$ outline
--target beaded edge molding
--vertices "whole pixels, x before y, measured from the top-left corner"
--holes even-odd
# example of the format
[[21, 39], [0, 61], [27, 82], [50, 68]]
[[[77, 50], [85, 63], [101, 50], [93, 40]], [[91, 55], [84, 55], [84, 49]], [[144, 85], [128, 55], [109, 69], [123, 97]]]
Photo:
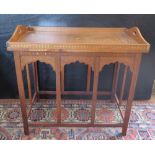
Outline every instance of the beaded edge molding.
[[145, 45], [144, 44], [140, 45], [106, 45], [88, 44], [90, 45], [86, 44], [82, 45], [83, 44], [70, 44], [72, 45], [64, 44], [36, 44], [16, 43], [7, 43], [7, 47], [9, 51], [15, 50], [30, 51], [45, 51], [58, 50], [62, 49], [67, 50], [82, 50], [80, 51], [88, 50], [93, 51], [91, 50], [101, 51], [105, 52], [102, 50], [111, 51], [134, 51], [144, 52], [148, 50], [148, 47]]

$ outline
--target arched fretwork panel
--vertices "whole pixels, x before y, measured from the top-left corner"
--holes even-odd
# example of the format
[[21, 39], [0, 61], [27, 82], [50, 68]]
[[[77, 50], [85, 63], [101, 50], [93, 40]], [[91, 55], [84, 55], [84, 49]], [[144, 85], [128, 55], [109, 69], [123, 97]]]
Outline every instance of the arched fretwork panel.
[[[117, 59], [120, 61], [116, 61], [118, 60], [111, 58], [106, 58], [108, 59], [101, 58], [99, 64], [100, 62], [99, 71], [100, 69], [99, 76], [99, 80], [101, 84], [102, 85], [98, 85], [104, 90], [107, 90], [105, 89], [111, 90], [113, 94], [118, 93], [119, 97], [120, 95], [122, 99], [124, 95], [124, 90], [126, 91], [125, 96], [128, 96], [129, 86], [131, 81], [131, 77], [133, 72], [134, 59], [133, 58], [129, 59], [131, 58]], [[105, 69], [108, 69], [111, 75], [108, 75], [109, 78], [106, 78], [104, 73]], [[104, 88], [105, 83], [106, 81], [106, 88]], [[111, 74], [110, 72], [111, 69]]]
[[69, 90], [78, 91], [85, 91], [86, 89], [87, 82], [88, 70], [88, 65], [84, 63], [79, 63], [81, 62], [77, 61], [76, 62], [68, 64], [67, 63], [64, 67], [64, 85], [65, 91], [71, 91]]
[[[87, 71], [85, 76], [85, 74], [79, 74], [79, 76], [82, 75], [83, 79], [86, 79], [78, 82], [81, 82], [79, 83], [84, 82], [83, 87], [78, 88], [79, 86], [78, 84], [78, 87], [74, 88], [73, 83], [72, 84], [73, 89], [78, 90], [76, 89], [80, 90], [82, 90], [80, 89], [85, 90], [85, 85], [86, 83], [86, 90], [89, 91], [90, 89], [90, 85], [91, 73], [91, 69], [95, 68], [94, 67], [94, 59], [93, 57], [85, 56], [62, 56], [61, 59], [61, 82], [62, 90], [69, 89], [69, 84], [67, 84], [66, 80], [65, 80], [67, 76], [64, 75], [65, 70], [67, 66], [67, 65], [74, 64], [74, 65], [70, 66], [68, 66], [68, 70], [71, 66], [72, 67], [79, 63], [79, 65], [77, 66], [81, 67], [81, 65], [85, 65], [79, 70], [83, 69], [82, 70], [86, 67], [87, 67]], [[74, 83], [75, 86], [77, 86], [77, 84], [78, 83]], [[78, 71], [77, 71], [78, 73], [80, 72]], [[85, 66], [86, 64], [87, 66]], [[72, 69], [73, 71], [73, 68]], [[84, 81], [87, 81], [85, 82]], [[64, 86], [65, 85], [67, 86]]]
[[21, 57], [21, 67], [23, 71], [25, 65], [28, 64], [30, 64], [34, 62], [38, 61], [48, 64], [50, 64], [55, 72], [56, 68], [56, 61], [54, 57], [50, 57], [49, 55], [49, 57], [45, 56], [33, 56], [35, 57], [29, 56], [23, 56], [25, 57]]
[[93, 70], [94, 62], [94, 58], [93, 57], [79, 56], [64, 56], [62, 57], [61, 58], [61, 70], [63, 70], [63, 69], [66, 64], [70, 64], [79, 61], [77, 62], [84, 63], [87, 65], [90, 65], [92, 68]]
[[[71, 64], [79, 62], [79, 63], [84, 65], [88, 65], [87, 68], [87, 73], [86, 77], [87, 75], [86, 79], [87, 83], [86, 81], [86, 90], [89, 91], [90, 89], [91, 72], [91, 68], [93, 71], [94, 65], [94, 60], [96, 60], [92, 57], [84, 56], [62, 56], [61, 59], [61, 80], [62, 92], [65, 88], [64, 89], [65, 85], [64, 87], [65, 80], [65, 76], [64, 74], [65, 66]], [[85, 87], [85, 83], [83, 86]], [[68, 87], [68, 84], [67, 85]]]
[[44, 90], [49, 91], [55, 91], [56, 89], [56, 73], [53, 69], [53, 67], [49, 64], [42, 62], [38, 61], [38, 74], [39, 86], [39, 90], [44, 91]]
[[107, 57], [109, 58], [105, 57], [102, 57], [100, 58], [99, 67], [100, 72], [104, 66], [109, 64], [116, 63], [116, 62], [121, 63], [129, 67], [131, 71], [132, 72], [133, 72], [134, 62], [134, 57], [133, 56], [131, 57]]
[[[43, 83], [42, 81], [42, 85], [40, 85], [40, 79], [41, 79], [39, 75], [38, 73], [39, 67], [36, 62], [40, 62], [47, 65], [48, 66], [50, 66], [53, 71], [56, 71], [56, 61], [55, 57], [51, 57], [37, 56], [31, 57], [33, 56], [21, 56], [21, 68], [23, 72], [26, 65], [26, 72], [28, 88], [28, 92], [30, 100], [32, 100], [31, 85], [34, 85], [35, 89], [35, 93], [39, 92], [37, 91], [38, 87], [42, 86], [43, 84]], [[32, 83], [32, 78], [30, 78], [30, 75], [29, 66], [31, 63], [33, 66], [33, 77], [34, 75], [33, 79], [35, 79], [34, 83]], [[49, 90], [50, 87], [51, 89], [51, 85], [54, 85], [51, 83], [51, 79], [47, 80], [50, 81], [49, 85], [45, 84], [43, 85], [46, 87], [42, 87], [46, 89], [47, 89], [47, 85]], [[45, 74], [41, 74], [41, 77], [43, 77], [49, 74], [49, 71], [48, 73], [46, 72]], [[47, 81], [44, 81], [44, 83], [46, 82], [47, 84]], [[37, 77], [39, 76], [39, 78]]]
[[[101, 91], [110, 91], [112, 90], [112, 86], [113, 82], [112, 84], [114, 73], [114, 71], [115, 63], [111, 63], [111, 64], [104, 65], [100, 71], [99, 72], [99, 81], [98, 90]], [[110, 98], [112, 97], [108, 96], [106, 96]]]
[[[117, 88], [117, 94], [119, 98], [122, 98], [122, 100], [127, 99], [129, 94], [129, 90], [130, 86], [132, 73], [129, 67], [121, 63], [119, 69], [118, 83]], [[124, 83], [124, 85], [123, 92], [121, 92], [123, 83]]]

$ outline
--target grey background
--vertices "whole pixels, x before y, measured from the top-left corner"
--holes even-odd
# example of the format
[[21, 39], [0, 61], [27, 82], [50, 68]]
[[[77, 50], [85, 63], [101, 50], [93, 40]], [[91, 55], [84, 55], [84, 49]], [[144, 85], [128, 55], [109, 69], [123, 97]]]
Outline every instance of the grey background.
[[[36, 14], [38, 15], [0, 15], [0, 98], [18, 98], [18, 94], [14, 62], [13, 58], [13, 54], [6, 52], [6, 42], [9, 38], [15, 29], [16, 25], [21, 24], [25, 25], [40, 26], [62, 26], [85, 27], [129, 27], [138, 26], [142, 33], [144, 37], [151, 45], [151, 49], [149, 54], [143, 55], [139, 75], [135, 95], [135, 99], [149, 99], [151, 95], [154, 77], [155, 77], [155, 60], [154, 62], [155, 54], [155, 19], [155, 15], [42, 15]], [[65, 67], [65, 90], [85, 90], [86, 86], [86, 65], [84, 64], [75, 63]], [[40, 89], [55, 90], [55, 74], [50, 67], [43, 64], [39, 62], [39, 71], [40, 79], [39, 77], [40, 85]], [[113, 64], [105, 67], [101, 74], [99, 82], [99, 89], [104, 90], [110, 90], [111, 86], [113, 70]], [[125, 91], [125, 98], [127, 94], [127, 89], [129, 84], [127, 84]], [[121, 82], [121, 75], [119, 80]], [[128, 80], [130, 77], [128, 75]], [[26, 87], [26, 80], [25, 85]]]

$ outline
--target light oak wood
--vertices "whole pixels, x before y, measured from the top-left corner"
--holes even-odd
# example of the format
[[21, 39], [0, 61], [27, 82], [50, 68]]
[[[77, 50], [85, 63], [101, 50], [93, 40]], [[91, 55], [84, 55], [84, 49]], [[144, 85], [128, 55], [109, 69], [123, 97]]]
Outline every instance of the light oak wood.
[[28, 119], [26, 109], [25, 97], [24, 86], [22, 74], [22, 72], [20, 58], [18, 53], [15, 53], [14, 55], [14, 59], [16, 60], [15, 62], [16, 72], [18, 87], [19, 94], [21, 106], [22, 117], [23, 121], [24, 131], [25, 135], [28, 135], [29, 133], [28, 123]]
[[120, 106], [122, 103], [124, 92], [126, 81], [126, 79], [128, 68], [126, 65], [125, 67], [123, 76], [121, 90], [119, 99], [120, 101]]
[[29, 66], [30, 65], [26, 64], [26, 68], [27, 76], [28, 90], [29, 100], [30, 98], [30, 104], [32, 104], [32, 98], [31, 85], [30, 73]]
[[98, 82], [99, 74], [99, 57], [96, 57], [94, 60], [94, 75], [93, 90], [92, 102], [91, 117], [91, 124], [94, 124], [95, 120], [96, 105], [97, 97]]
[[86, 90], [88, 93], [90, 91], [90, 87], [91, 77], [91, 67], [92, 66], [88, 65], [87, 70], [87, 84], [86, 87], [87, 85]]
[[[39, 99], [39, 95], [49, 94], [56, 94], [57, 118], [57, 123], [32, 123], [29, 125], [38, 126], [40, 125], [45, 126], [63, 126], [67, 127], [71, 126], [80, 127], [84, 126], [87, 127], [95, 126], [102, 127], [122, 127], [122, 134], [126, 135], [128, 124], [130, 114], [133, 100], [140, 63], [141, 55], [149, 52], [150, 45], [142, 36], [138, 28], [137, 27], [129, 28], [88, 28], [54, 27], [31, 27], [18, 25], [11, 38], [6, 43], [8, 51], [13, 51], [15, 63], [19, 94], [20, 98], [22, 115], [25, 134], [29, 134], [29, 127], [25, 102], [25, 96], [22, 73], [25, 66], [27, 66], [27, 72], [29, 95], [33, 103]], [[123, 121], [123, 123], [111, 124], [95, 124], [95, 116], [97, 96], [102, 94], [113, 96], [121, 113], [120, 103], [121, 105], [124, 90], [127, 71], [128, 68], [131, 72], [131, 81], [127, 105]], [[69, 123], [63, 124], [61, 120], [61, 94], [65, 95], [69, 94], [73, 95], [77, 94], [82, 95], [92, 95], [91, 122], [87, 124], [81, 124]], [[86, 91], [64, 91], [64, 66], [75, 62], [77, 61], [88, 65], [87, 80], [87, 84]], [[56, 91], [39, 91], [37, 64], [38, 61], [51, 65], [56, 74]], [[105, 65], [109, 65], [110, 64], [116, 64], [114, 75], [113, 86], [111, 92], [102, 92], [98, 91], [98, 85], [99, 73]], [[121, 96], [119, 99], [116, 92], [119, 70], [119, 66], [122, 62], [126, 67], [123, 76], [123, 80], [121, 90]], [[34, 97], [31, 96], [30, 83], [28, 64], [33, 64], [33, 70], [35, 89]], [[91, 69], [94, 71], [93, 86], [93, 92], [90, 91]], [[30, 116], [31, 109], [28, 114]], [[122, 112], [121, 115], [123, 117]]]
[[113, 84], [113, 89], [112, 90], [113, 96], [116, 94], [117, 90], [118, 81], [119, 75], [120, 65], [117, 61], [117, 63], [115, 63], [114, 71]]
[[101, 52], [115, 52], [113, 53], [120, 52], [118, 53], [123, 52], [124, 54], [124, 51], [133, 53], [137, 52], [141, 53], [142, 52], [148, 52], [149, 48], [149, 44], [145, 41], [140, 32], [138, 28], [136, 27], [130, 29], [124, 28], [80, 28], [58, 27], [35, 27], [17, 26], [15, 32], [11, 38], [7, 43], [8, 50], [15, 51], [21, 50], [25, 51], [29, 50], [30, 51], [49, 51], [54, 50], [58, 52], [62, 48], [65, 52], [70, 51], [75, 52], [73, 51], [78, 51], [85, 52], [83, 51], [92, 52], [96, 51]]

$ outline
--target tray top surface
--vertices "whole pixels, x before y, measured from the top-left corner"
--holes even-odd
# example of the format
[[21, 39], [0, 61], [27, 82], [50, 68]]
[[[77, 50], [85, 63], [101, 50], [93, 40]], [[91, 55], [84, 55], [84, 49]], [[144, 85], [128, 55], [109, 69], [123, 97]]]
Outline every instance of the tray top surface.
[[[91, 47], [94, 51], [95, 48], [99, 50], [99, 49], [104, 51], [104, 47], [107, 51], [108, 45], [112, 50], [112, 47], [116, 49], [118, 46], [122, 46], [121, 49], [126, 46], [126, 47], [125, 51], [128, 47], [128, 50], [133, 50], [134, 46], [136, 51], [141, 45], [141, 49], [142, 51], [142, 46], [149, 49], [149, 44], [145, 41], [143, 37], [142, 37], [138, 28], [133, 28], [129, 29], [125, 28], [82, 28], [60, 27], [35, 27], [17, 26], [17, 27], [14, 33], [11, 38], [7, 43], [8, 49], [10, 46], [10, 49], [14, 47], [19, 48], [37, 48], [41, 48], [41, 46], [35, 46], [38, 45], [42, 45], [42, 50], [46, 48], [46, 50], [50, 49], [54, 49], [54, 47], [58, 49], [65, 47], [66, 51], [68, 48], [66, 46], [71, 47], [73, 44], [72, 49], [81, 48], [89, 50]], [[143, 50], [147, 51], [148, 50], [144, 49]], [[129, 46], [133, 46], [132, 48]]]
[[70, 32], [68, 31], [64, 33], [62, 33], [59, 31], [31, 31], [27, 32], [19, 38], [18, 42], [22, 42], [39, 43], [48, 43], [61, 44], [69, 43], [92, 44], [99, 44], [97, 43], [106, 44], [137, 44], [137, 41], [129, 36], [124, 32], [115, 32], [111, 33], [107, 32], [93, 32], [89, 31], [86, 33], [78, 32], [80, 33]]

